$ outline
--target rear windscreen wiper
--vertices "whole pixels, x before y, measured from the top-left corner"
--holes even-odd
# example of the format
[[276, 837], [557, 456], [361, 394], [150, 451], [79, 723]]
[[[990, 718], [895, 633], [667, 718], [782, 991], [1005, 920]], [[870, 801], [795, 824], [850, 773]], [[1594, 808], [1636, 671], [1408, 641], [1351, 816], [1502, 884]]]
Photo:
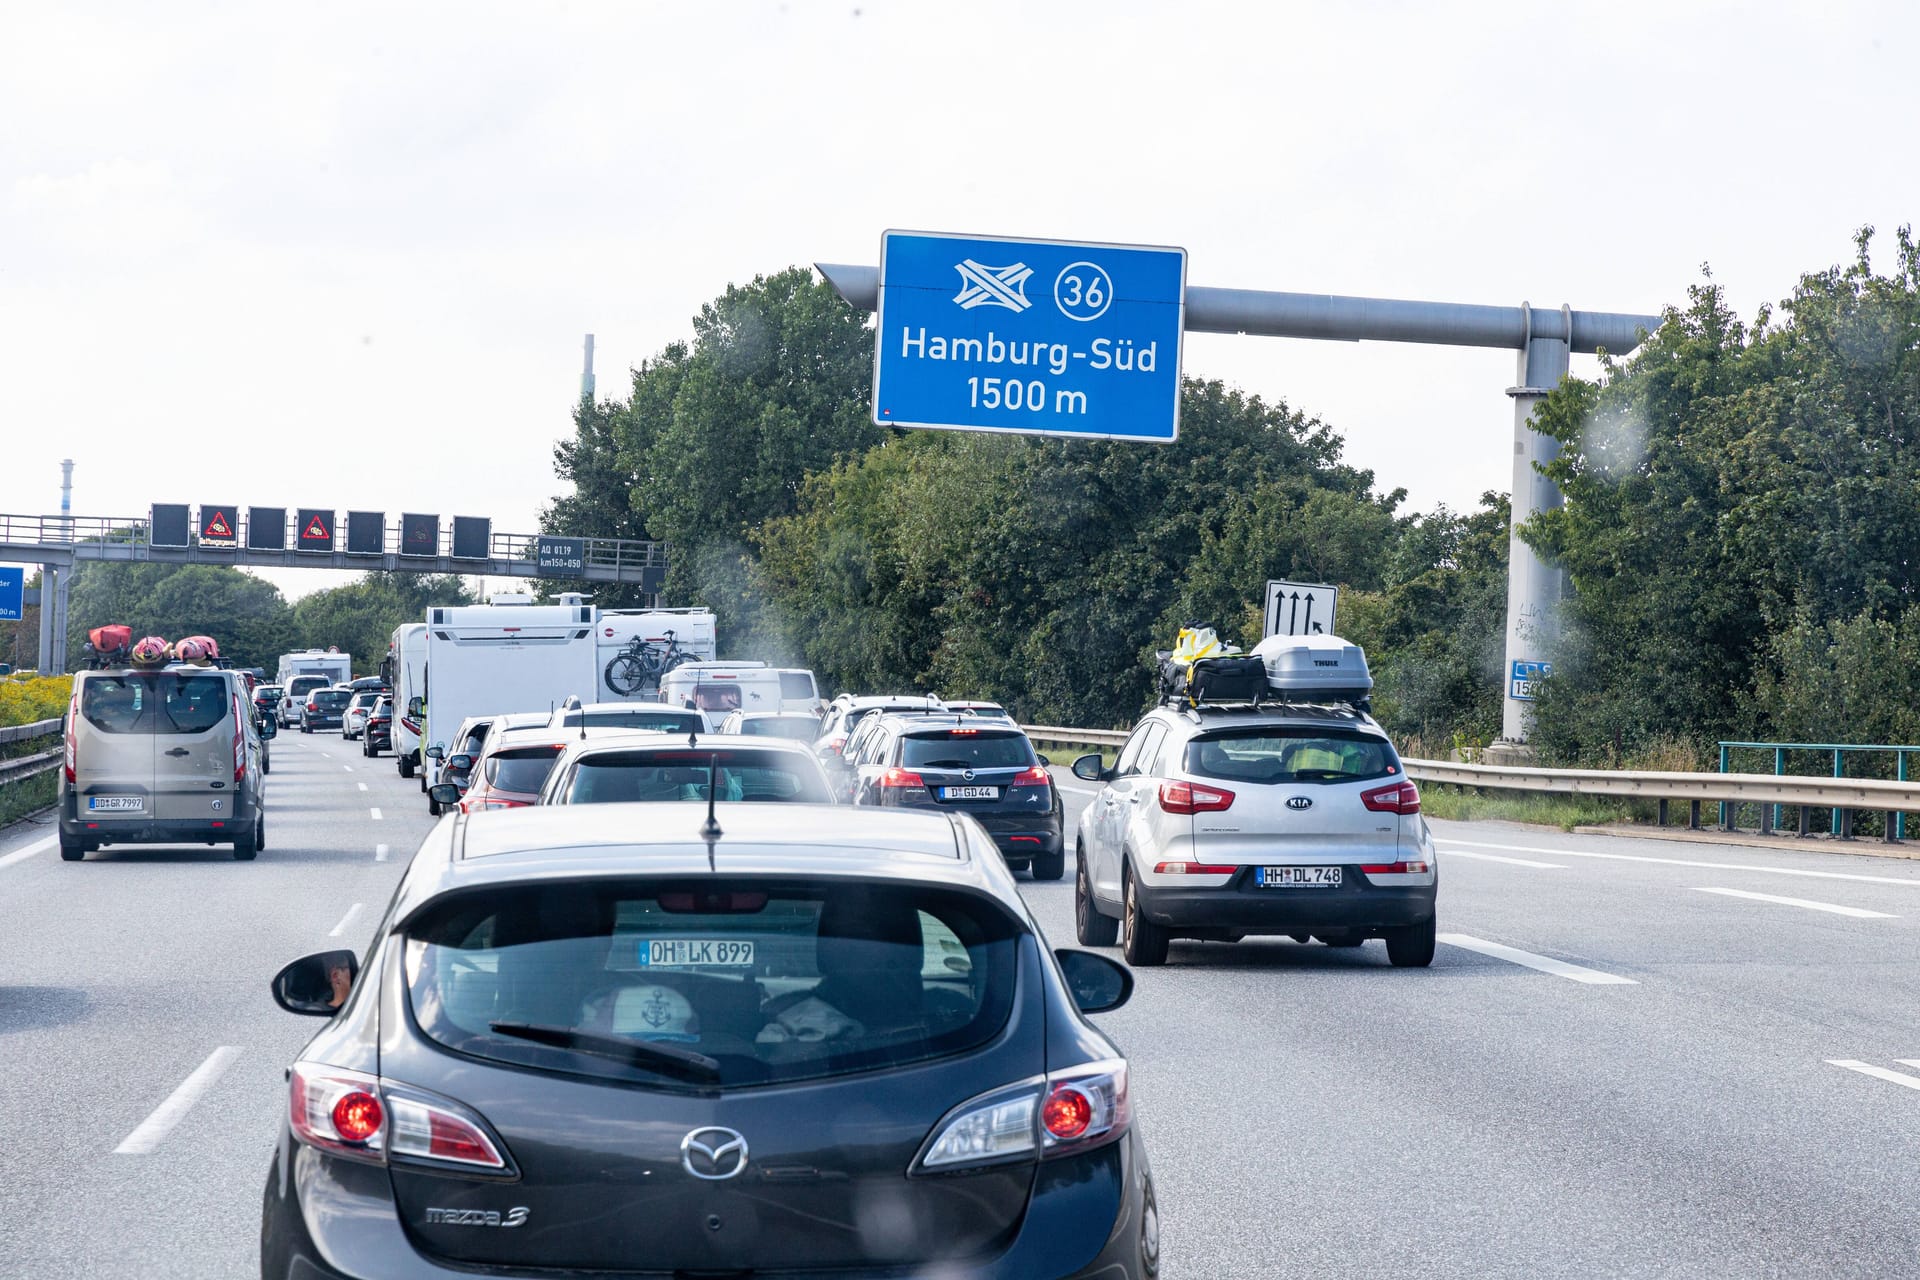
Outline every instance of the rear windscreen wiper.
[[720, 1063], [715, 1059], [695, 1051], [657, 1043], [638, 1041], [562, 1027], [509, 1021], [492, 1023], [490, 1028], [494, 1033], [613, 1059], [695, 1082], [717, 1083], [720, 1079]]

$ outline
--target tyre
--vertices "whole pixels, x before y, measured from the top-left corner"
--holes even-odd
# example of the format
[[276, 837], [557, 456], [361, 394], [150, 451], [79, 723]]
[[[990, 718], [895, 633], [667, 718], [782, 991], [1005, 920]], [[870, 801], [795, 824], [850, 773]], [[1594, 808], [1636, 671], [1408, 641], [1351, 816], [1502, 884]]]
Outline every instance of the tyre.
[[411, 753], [396, 756], [397, 768], [401, 778], [411, 778], [414, 773], [414, 765]]
[[255, 844], [256, 852], [263, 850], [267, 847], [265, 818], [263, 812], [257, 817], [255, 831]]
[[1436, 918], [1430, 918], [1425, 922], [1389, 932], [1386, 939], [1389, 960], [1394, 967], [1425, 967], [1431, 964], [1436, 948]]
[[430, 799], [428, 805], [430, 816], [439, 817], [442, 811], [440, 804], [436, 801]]
[[83, 859], [87, 850], [84, 841], [70, 841], [63, 836], [59, 840], [59, 846], [61, 858], [66, 861], [78, 861]]
[[1112, 947], [1117, 939], [1120, 922], [1099, 912], [1091, 894], [1090, 877], [1086, 865], [1083, 849], [1076, 848], [1075, 919], [1077, 940], [1084, 946]]
[[304, 734], [311, 734], [313, 731], [311, 724], [303, 720], [301, 726], [301, 732]]
[[259, 849], [260, 828], [257, 822], [255, 827], [236, 839], [233, 846], [232, 855], [235, 860], [250, 861], [256, 857]]
[[1170, 939], [1168, 931], [1146, 919], [1140, 906], [1134, 878], [1129, 871], [1125, 876], [1125, 902], [1122, 926], [1122, 946], [1125, 957], [1130, 964], [1137, 967], [1156, 966], [1164, 964], [1167, 958]]
[[263, 753], [261, 769], [263, 774], [270, 774], [271, 770], [270, 756]]
[[646, 666], [637, 658], [630, 654], [622, 653], [611, 660], [603, 672], [609, 689], [624, 696], [631, 696], [639, 692], [645, 684], [648, 672]]
[[1063, 850], [1050, 854], [1040, 854], [1033, 857], [1029, 864], [1031, 873], [1034, 879], [1040, 881], [1058, 881], [1064, 877], [1065, 855]]

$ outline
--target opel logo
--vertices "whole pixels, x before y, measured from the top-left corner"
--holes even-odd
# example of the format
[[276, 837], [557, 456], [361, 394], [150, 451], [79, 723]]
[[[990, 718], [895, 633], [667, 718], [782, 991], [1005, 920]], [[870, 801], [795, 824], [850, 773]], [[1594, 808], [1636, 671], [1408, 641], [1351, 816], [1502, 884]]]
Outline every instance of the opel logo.
[[1314, 802], [1309, 796], [1294, 796], [1288, 798], [1285, 803], [1289, 809], [1301, 811], [1311, 808]]
[[962, 777], [964, 781], [972, 781], [975, 776], [975, 771], [971, 769], [966, 769], [962, 771]]
[[693, 1130], [684, 1137], [680, 1145], [681, 1161], [687, 1172], [702, 1180], [722, 1180], [738, 1176], [748, 1165], [748, 1144], [743, 1135], [729, 1128], [713, 1126]]

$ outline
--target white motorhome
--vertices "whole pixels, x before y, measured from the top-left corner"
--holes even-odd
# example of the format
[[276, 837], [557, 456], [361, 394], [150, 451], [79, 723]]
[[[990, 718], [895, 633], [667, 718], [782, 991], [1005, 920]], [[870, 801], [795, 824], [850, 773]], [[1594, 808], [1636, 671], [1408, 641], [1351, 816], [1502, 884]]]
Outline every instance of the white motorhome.
[[[665, 657], [669, 644], [690, 661], [705, 662], [717, 658], [717, 629], [715, 615], [705, 607], [677, 609], [611, 610], [598, 613], [595, 630], [596, 655], [595, 668], [597, 683], [593, 699], [582, 693], [583, 701], [604, 701], [652, 697], [651, 682], [637, 685], [630, 677], [612, 681], [609, 677], [626, 675], [616, 666], [637, 640], [641, 649], [651, 649], [653, 658]], [[561, 603], [575, 603], [584, 598], [563, 594]]]
[[702, 711], [712, 731], [733, 711], [779, 711], [817, 713], [822, 709], [812, 671], [801, 669], [776, 669], [758, 661], [691, 662], [666, 673], [661, 680], [658, 701]]
[[421, 763], [421, 718], [407, 714], [406, 709], [415, 697], [424, 698], [426, 692], [427, 628], [425, 623], [408, 623], [396, 628], [391, 637], [384, 672], [392, 691], [393, 720], [391, 731], [392, 745], [400, 777], [412, 777]]
[[352, 661], [350, 655], [330, 649], [311, 649], [281, 655], [278, 660], [278, 669], [274, 682], [286, 686], [296, 675], [323, 675], [329, 677], [329, 685], [346, 684], [352, 680]]

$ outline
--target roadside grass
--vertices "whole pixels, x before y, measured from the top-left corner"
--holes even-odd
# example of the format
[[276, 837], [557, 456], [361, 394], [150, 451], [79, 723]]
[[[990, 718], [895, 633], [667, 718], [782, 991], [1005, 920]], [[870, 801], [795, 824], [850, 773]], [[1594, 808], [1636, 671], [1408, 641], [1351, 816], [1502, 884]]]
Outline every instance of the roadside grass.
[[1042, 746], [1035, 744], [1035, 751], [1050, 765], [1067, 768], [1081, 755], [1097, 752], [1104, 752], [1103, 762], [1110, 765], [1117, 756], [1117, 748], [1102, 748], [1090, 745], [1082, 746], [1062, 746], [1058, 745]]
[[1578, 826], [1623, 823], [1653, 824], [1658, 818], [1655, 801], [1618, 797], [1567, 795], [1490, 790], [1439, 784], [1421, 783], [1421, 810], [1428, 816], [1448, 820], [1496, 820], [1552, 826], [1569, 831]]
[[0, 828], [23, 817], [54, 805], [57, 793], [57, 771], [50, 770], [27, 780], [0, 787]]

